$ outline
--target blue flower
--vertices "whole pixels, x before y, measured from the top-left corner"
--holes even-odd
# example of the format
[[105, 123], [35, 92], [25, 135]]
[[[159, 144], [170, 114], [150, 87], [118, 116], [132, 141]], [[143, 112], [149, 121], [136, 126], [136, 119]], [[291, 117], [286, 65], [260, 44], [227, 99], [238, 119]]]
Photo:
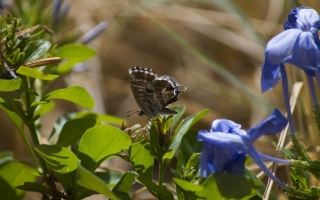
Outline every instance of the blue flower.
[[81, 40], [83, 44], [86, 44], [96, 37], [98, 35], [107, 28], [108, 24], [106, 21], [103, 21], [100, 23], [84, 35]]
[[[222, 119], [214, 120], [210, 131], [203, 130], [199, 131], [198, 138], [199, 141], [204, 141], [204, 147], [200, 157], [200, 170], [201, 176], [206, 177], [210, 174], [216, 174], [225, 172], [230, 173], [234, 173], [244, 175], [244, 166], [247, 153], [251, 156], [263, 171], [281, 187], [286, 188], [285, 184], [284, 184], [274, 176], [270, 172], [261, 160], [261, 158], [270, 160], [271, 156], [265, 156], [257, 152], [253, 144], [260, 136], [268, 134], [275, 134], [281, 131], [287, 124], [287, 119], [276, 109], [273, 113], [254, 127], [246, 131], [241, 129], [241, 125], [237, 124], [230, 120]], [[283, 161], [282, 163], [289, 164], [289, 161]]]
[[280, 80], [281, 79], [280, 66], [289, 63], [298, 67], [306, 72], [310, 76], [315, 76], [314, 71], [320, 69], [320, 58], [318, 30], [319, 29], [320, 19], [318, 13], [313, 9], [306, 7], [300, 7], [292, 10], [285, 22], [284, 27], [285, 31], [277, 35], [268, 42], [265, 53], [265, 60], [262, 69], [261, 83], [262, 91], [263, 92], [273, 89]]

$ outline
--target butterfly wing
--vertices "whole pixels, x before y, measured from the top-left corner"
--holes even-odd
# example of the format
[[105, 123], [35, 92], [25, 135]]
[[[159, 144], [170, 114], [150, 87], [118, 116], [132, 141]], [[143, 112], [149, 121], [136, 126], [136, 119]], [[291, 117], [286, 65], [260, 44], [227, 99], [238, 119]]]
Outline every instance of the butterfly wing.
[[150, 98], [153, 98], [154, 91], [150, 84], [150, 83], [159, 76], [152, 70], [147, 68], [137, 67], [133, 67], [135, 68], [129, 69], [129, 80], [132, 92], [137, 103], [141, 110], [139, 114], [140, 115], [145, 115], [149, 117], [152, 117], [150, 112], [148, 108], [150, 103]]
[[167, 108], [166, 107], [172, 103], [176, 102], [179, 98], [180, 88], [181, 85], [173, 78], [169, 76], [165, 75], [164, 76], [160, 76], [153, 80], [152, 82], [152, 86], [154, 90], [155, 95], [159, 102], [158, 110], [160, 114], [177, 114], [177, 112], [171, 109]]

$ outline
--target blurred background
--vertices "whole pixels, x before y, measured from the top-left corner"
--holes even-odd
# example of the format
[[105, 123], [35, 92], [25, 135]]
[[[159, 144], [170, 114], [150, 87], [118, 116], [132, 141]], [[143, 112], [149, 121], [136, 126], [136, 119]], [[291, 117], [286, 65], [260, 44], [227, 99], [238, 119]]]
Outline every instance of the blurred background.
[[[127, 118], [127, 111], [139, 110], [132, 93], [128, 79], [128, 69], [135, 66], [141, 66], [151, 68], [159, 75], [168, 75], [173, 77], [181, 84], [187, 88], [187, 92], [181, 93], [181, 99], [172, 105], [186, 104], [185, 116], [191, 115], [205, 109], [210, 109], [209, 115], [195, 125], [194, 129], [209, 129], [214, 119], [223, 118], [232, 120], [242, 125], [243, 129], [249, 129], [277, 108], [285, 113], [282, 91], [280, 82], [274, 90], [262, 94], [260, 86], [261, 67], [264, 60], [264, 51], [267, 41], [283, 30], [282, 26], [293, 5], [292, 1], [278, 0], [199, 0], [195, 1], [185, 0], [168, 1], [164, 0], [135, 1], [125, 0], [74, 0], [61, 2], [70, 4], [70, 8], [60, 29], [53, 36], [53, 43], [59, 41], [67, 35], [76, 30], [87, 32], [101, 22], [105, 22], [107, 26], [103, 32], [86, 44], [97, 50], [97, 56], [87, 62], [74, 67], [73, 72], [60, 77], [46, 88], [46, 92], [55, 89], [73, 85], [80, 85], [86, 88], [95, 100], [96, 104], [93, 111], [117, 116], [123, 118], [129, 127], [138, 123], [144, 126], [148, 119], [133, 115]], [[317, 128], [313, 121], [313, 115], [308, 92], [304, 85], [298, 96], [296, 108], [294, 114], [297, 128], [301, 134], [300, 138], [304, 141], [314, 158], [318, 158], [318, 145], [319, 137]], [[13, 150], [18, 160], [32, 161], [18, 132], [8, 117], [0, 110], [0, 150]], [[41, 120], [41, 130], [44, 137], [48, 137], [56, 120], [64, 114], [82, 109], [64, 101], [55, 101], [57, 107]], [[274, 156], [275, 148], [270, 141], [277, 141], [276, 136], [261, 138], [255, 145], [259, 151]], [[296, 81], [305, 81], [304, 73], [288, 65], [290, 87]], [[309, 6], [320, 12], [320, 1], [314, 0], [299, 1], [301, 5]], [[111, 161], [111, 166], [125, 166], [123, 170], [131, 169], [130, 164], [124, 165], [124, 161]], [[279, 179], [289, 181], [286, 172]], [[10, 6], [14, 6], [15, 1], [8, 1]], [[53, 1], [46, 1], [49, 6]], [[80, 37], [77, 42], [82, 42]]]

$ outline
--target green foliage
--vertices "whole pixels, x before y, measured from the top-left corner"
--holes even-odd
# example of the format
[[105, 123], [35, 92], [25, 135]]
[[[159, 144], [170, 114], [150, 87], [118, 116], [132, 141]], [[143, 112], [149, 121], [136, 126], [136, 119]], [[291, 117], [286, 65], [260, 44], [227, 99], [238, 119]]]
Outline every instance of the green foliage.
[[131, 140], [129, 136], [124, 132], [112, 126], [108, 125], [101, 125], [89, 129], [85, 132], [80, 141], [79, 148], [79, 159], [81, 160], [81, 164], [88, 170], [93, 172], [101, 163], [107, 159], [109, 159], [113, 156], [122, 152], [123, 151], [128, 150], [131, 144]]
[[[54, 198], [59, 199], [81, 199], [98, 192], [112, 199], [118, 199], [108, 188], [115, 186], [120, 180], [123, 174], [118, 172], [93, 172], [104, 160], [129, 149], [132, 140], [126, 133], [112, 126], [96, 126], [105, 123], [121, 124], [124, 120], [118, 117], [86, 111], [68, 114], [54, 125], [49, 141], [50, 145], [42, 144], [42, 138], [39, 121], [43, 116], [55, 108], [54, 99], [65, 100], [77, 105], [90, 109], [94, 107], [94, 101], [87, 91], [79, 86], [75, 86], [44, 92], [45, 87], [57, 79], [59, 76], [47, 73], [64, 74], [70, 71], [74, 65], [85, 61], [96, 55], [96, 51], [86, 45], [74, 44], [70, 43], [66, 45], [51, 45], [51, 41], [56, 41], [48, 34], [53, 32], [48, 26], [36, 24], [40, 22], [44, 24], [52, 19], [48, 14], [41, 14], [46, 6], [43, 1], [36, 0], [31, 2], [16, 1], [17, 6], [10, 9], [13, 15], [1, 16], [0, 73], [0, 109], [4, 111], [16, 126], [34, 161], [34, 166], [20, 162], [14, 160], [12, 153], [7, 152], [0, 153], [0, 187], [1, 199], [19, 199], [23, 198], [24, 191], [30, 191], [42, 193], [44, 199]], [[73, 147], [79, 143], [79, 155], [74, 153], [67, 148], [70, 144]], [[31, 135], [32, 143], [28, 140], [25, 130], [25, 126]], [[91, 166], [91, 171], [79, 165], [80, 161], [84, 166]], [[57, 186], [57, 181], [64, 189], [62, 191]], [[41, 176], [40, 181], [36, 181], [36, 176]], [[23, 20], [11, 16], [22, 16]], [[60, 58], [49, 59], [53, 55]], [[58, 29], [54, 23], [52, 29]], [[94, 147], [100, 147], [101, 153]], [[30, 28], [22, 31], [22, 27]], [[62, 57], [63, 63], [58, 63]]]
[[139, 143], [135, 143], [130, 146], [129, 151], [129, 158], [133, 165], [135, 169], [139, 174], [144, 176], [150, 180], [152, 180], [152, 176], [154, 161], [154, 157], [151, 152], [151, 147], [149, 142], [141, 142]]
[[[87, 109], [94, 108], [94, 101], [88, 92], [80, 86], [74, 86], [47, 91], [47, 86], [55, 83], [58, 77], [70, 73], [75, 65], [91, 59], [98, 53], [89, 46], [73, 43], [80, 37], [79, 30], [70, 31], [61, 39], [53, 38], [52, 33], [58, 33], [64, 22], [65, 16], [58, 16], [59, 21], [51, 16], [53, 6], [40, 0], [24, 1], [19, 0], [10, 8], [11, 16], [1, 17], [0, 68], [0, 109], [4, 111], [16, 126], [33, 160], [32, 165], [16, 161], [11, 152], [0, 152], [0, 189], [1, 199], [22, 199], [25, 191], [39, 192], [43, 199], [66, 199], [77, 200], [99, 193], [111, 199], [137, 199], [138, 191], [131, 195], [134, 184], [140, 184], [157, 198], [162, 200], [185, 199], [261, 199], [262, 182], [247, 171], [245, 176], [224, 173], [203, 178], [199, 177], [200, 164], [199, 160], [203, 144], [197, 140], [198, 131], [192, 129], [193, 125], [203, 118], [210, 110], [205, 110], [181, 119], [186, 109], [184, 105], [172, 107], [178, 113], [174, 115], [162, 115], [148, 121], [148, 126], [135, 125], [129, 128], [125, 125], [126, 121], [118, 117], [106, 114], [100, 114], [86, 110], [75, 113], [67, 113], [60, 117], [55, 123], [47, 144], [43, 144], [45, 140], [40, 130], [42, 117], [55, 108], [54, 100], [65, 100]], [[210, 69], [222, 76], [262, 104], [265, 108], [269, 108], [268, 104], [236, 77], [216, 63], [205, 54], [155, 20], [151, 19], [159, 28], [172, 39], [190, 52], [209, 64]], [[296, 162], [296, 168], [291, 171], [290, 175], [296, 187], [305, 193], [293, 193], [303, 197], [320, 197], [319, 187], [308, 188], [308, 171], [315, 172], [319, 169], [319, 162], [315, 161], [311, 163]], [[103, 162], [116, 156], [132, 164], [135, 171], [119, 172], [100, 166]], [[241, 13], [230, 1], [219, 1], [215, 3], [222, 8], [236, 13], [240, 18], [241, 24], [249, 28], [251, 35], [254, 32]], [[176, 166], [171, 170], [176, 188], [164, 183], [164, 174], [177, 154]], [[156, 164], [159, 174], [156, 181], [153, 172]], [[58, 57], [57, 61], [49, 61], [52, 56]], [[30, 134], [32, 142], [26, 137], [26, 132]], [[137, 135], [133, 143], [131, 137]], [[53, 45], [52, 40], [58, 43]], [[39, 62], [47, 59], [48, 62]], [[260, 39], [254, 35], [257, 41]], [[108, 124], [114, 124], [120, 128]], [[23, 19], [15, 18], [19, 16]]]
[[66, 45], [60, 48], [56, 51], [54, 55], [63, 59], [67, 59], [68, 60], [57, 68], [57, 72], [60, 74], [64, 74], [70, 71], [75, 64], [85, 61], [92, 57], [96, 55], [96, 51], [89, 47], [85, 45], [75, 44], [69, 44], [71, 45]]
[[73, 86], [63, 89], [56, 90], [47, 94], [44, 98], [43, 100], [61, 99], [64, 100], [69, 101], [85, 108], [92, 108], [94, 105], [94, 101], [87, 91], [83, 88], [79, 86]]
[[77, 183], [81, 186], [95, 191], [105, 195], [105, 196], [110, 198], [113, 199], [117, 199], [115, 195], [111, 192], [106, 184], [99, 178], [83, 167], [81, 166], [79, 166], [76, 172], [76, 179]]
[[[11, 161], [12, 157], [12, 155], [8, 155], [6, 156], [2, 155], [2, 157], [0, 160], [1, 165], [0, 166], [0, 188], [1, 198], [4, 199], [20, 199], [23, 197], [24, 191], [15, 188], [20, 185], [21, 185], [25, 182], [33, 182], [36, 180], [36, 176], [34, 174], [36, 173], [36, 169], [32, 166], [28, 164], [25, 163], [12, 160]], [[8, 160], [8, 156], [10, 156], [11, 158], [10, 160]], [[6, 160], [5, 162], [3, 161]]]
[[27, 63], [36, 60], [40, 58], [50, 49], [51, 45], [51, 43], [45, 40], [37, 40], [29, 43], [25, 48], [23, 52], [25, 53], [24, 59], [25, 57], [25, 63]]

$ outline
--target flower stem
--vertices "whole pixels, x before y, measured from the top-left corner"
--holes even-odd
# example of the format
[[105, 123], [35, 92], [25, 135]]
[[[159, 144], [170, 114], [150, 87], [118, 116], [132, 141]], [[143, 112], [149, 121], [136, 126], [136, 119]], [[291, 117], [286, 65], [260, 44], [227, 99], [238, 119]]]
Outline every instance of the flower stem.
[[284, 98], [287, 114], [287, 116], [289, 123], [290, 130], [292, 135], [296, 134], [295, 133], [295, 130], [293, 122], [293, 119], [291, 111], [290, 102], [289, 92], [288, 81], [287, 75], [285, 69], [285, 67], [282, 63], [280, 66], [280, 71], [282, 78], [282, 83]]
[[319, 103], [318, 102], [315, 89], [313, 81], [312, 76], [307, 75], [308, 79], [308, 81], [311, 97], [313, 106], [315, 106]]

